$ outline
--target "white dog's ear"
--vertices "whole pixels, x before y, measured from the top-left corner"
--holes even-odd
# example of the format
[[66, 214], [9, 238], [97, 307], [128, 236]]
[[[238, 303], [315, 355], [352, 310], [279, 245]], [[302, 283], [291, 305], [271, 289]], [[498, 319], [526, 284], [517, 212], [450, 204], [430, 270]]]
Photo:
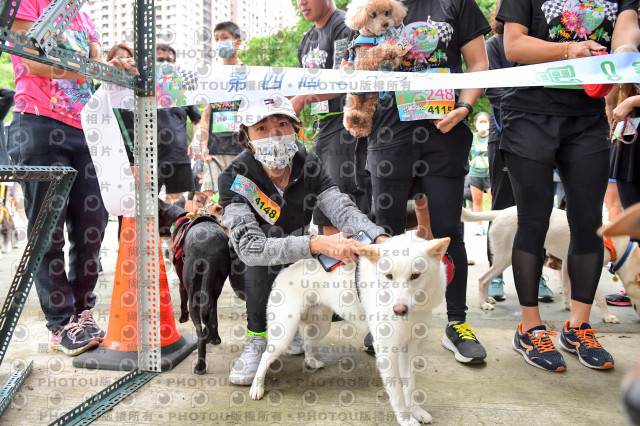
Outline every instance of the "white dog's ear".
[[380, 257], [379, 246], [369, 245], [362, 247], [357, 247], [355, 250], [357, 254], [364, 257], [372, 263], [376, 263]]
[[366, 10], [366, 1], [353, 0], [348, 6], [345, 21], [346, 25], [350, 28], [355, 30], [359, 30], [365, 26], [368, 21], [369, 16]]
[[431, 240], [429, 246], [426, 250], [427, 254], [432, 257], [440, 261], [444, 256], [450, 243], [451, 239], [448, 237], [444, 238]]
[[401, 24], [406, 16], [407, 10], [406, 6], [402, 2], [398, 0], [392, 0], [392, 17], [396, 26]]

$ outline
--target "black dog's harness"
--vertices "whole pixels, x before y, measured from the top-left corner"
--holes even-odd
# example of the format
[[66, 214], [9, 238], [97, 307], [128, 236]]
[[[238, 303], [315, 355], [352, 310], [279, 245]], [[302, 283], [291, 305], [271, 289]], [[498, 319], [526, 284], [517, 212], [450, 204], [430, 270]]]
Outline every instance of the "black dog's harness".
[[195, 224], [203, 222], [213, 222], [219, 225], [221, 225], [215, 216], [205, 214], [196, 216], [192, 213], [185, 213], [178, 218], [171, 226], [171, 232], [172, 244], [169, 251], [171, 257], [172, 263], [179, 260], [181, 261], [184, 255], [183, 250], [183, 245], [185, 237], [189, 229]]

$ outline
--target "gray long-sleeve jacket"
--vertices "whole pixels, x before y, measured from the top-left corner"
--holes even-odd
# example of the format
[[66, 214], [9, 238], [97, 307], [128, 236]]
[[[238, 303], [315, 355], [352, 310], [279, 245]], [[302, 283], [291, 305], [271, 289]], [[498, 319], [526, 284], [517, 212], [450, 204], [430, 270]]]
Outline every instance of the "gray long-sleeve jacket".
[[[230, 229], [230, 239], [240, 259], [248, 266], [290, 264], [300, 259], [312, 257], [309, 247], [310, 235], [304, 235], [305, 226], [309, 225], [314, 207], [318, 206], [340, 231], [351, 233], [363, 230], [373, 239], [384, 232], [383, 228], [376, 226], [355, 205], [347, 195], [340, 192], [328, 175], [322, 163], [315, 154], [300, 150], [293, 158], [290, 182], [281, 195], [249, 150], [241, 153], [219, 177], [220, 203], [224, 208], [223, 223]], [[277, 220], [272, 224], [273, 219], [261, 209], [269, 209], [263, 205], [265, 196], [269, 198], [279, 210]]]

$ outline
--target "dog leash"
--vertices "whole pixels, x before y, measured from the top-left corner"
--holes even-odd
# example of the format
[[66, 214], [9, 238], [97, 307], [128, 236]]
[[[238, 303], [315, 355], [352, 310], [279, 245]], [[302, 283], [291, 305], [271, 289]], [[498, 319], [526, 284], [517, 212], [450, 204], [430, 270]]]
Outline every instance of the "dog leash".
[[634, 242], [630, 241], [623, 255], [622, 255], [617, 263], [615, 263], [617, 256], [617, 254], [610, 237], [604, 237], [604, 245], [610, 253], [611, 257], [611, 262], [608, 264], [607, 269], [614, 277], [614, 281], [617, 281], [617, 273], [624, 264], [628, 258], [634, 246]]

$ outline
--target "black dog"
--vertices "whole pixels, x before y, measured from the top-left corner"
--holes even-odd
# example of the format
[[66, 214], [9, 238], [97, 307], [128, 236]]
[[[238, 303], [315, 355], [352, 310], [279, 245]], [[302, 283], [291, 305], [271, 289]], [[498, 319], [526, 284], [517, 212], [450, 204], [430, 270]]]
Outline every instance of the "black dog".
[[220, 224], [213, 216], [205, 215], [192, 219], [187, 216], [188, 212], [175, 204], [169, 205], [159, 200], [159, 235], [165, 237], [171, 236], [173, 243], [170, 251], [172, 263], [180, 281], [181, 307], [182, 313], [180, 322], [188, 320], [187, 309], [187, 299], [191, 316], [198, 338], [198, 361], [193, 371], [197, 374], [204, 374], [206, 370], [206, 344], [211, 343], [215, 345], [222, 343], [218, 331], [217, 302], [230, 271], [230, 256], [227, 236]]

